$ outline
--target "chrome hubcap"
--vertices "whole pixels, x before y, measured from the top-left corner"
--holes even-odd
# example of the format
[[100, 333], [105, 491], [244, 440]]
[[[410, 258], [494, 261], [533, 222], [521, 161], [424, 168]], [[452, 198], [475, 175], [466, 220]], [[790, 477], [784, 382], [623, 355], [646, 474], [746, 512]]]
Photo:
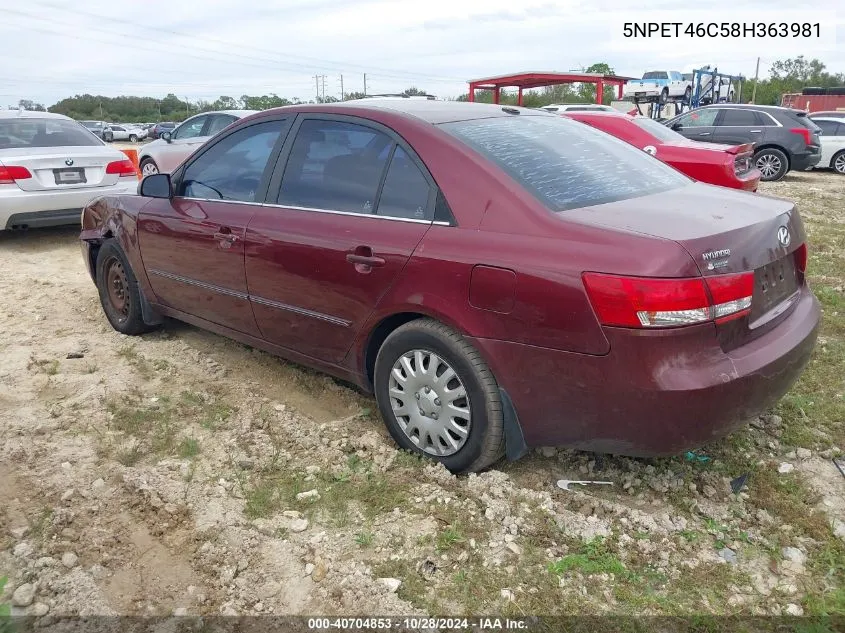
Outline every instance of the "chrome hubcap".
[[408, 438], [419, 448], [426, 453], [437, 456], [449, 456], [459, 451], [467, 441], [471, 427], [471, 407], [466, 389], [458, 375], [445, 360], [429, 350], [414, 350], [406, 353], [397, 360], [390, 373], [389, 393], [392, 410], [400, 427]]
[[764, 178], [770, 178], [778, 174], [782, 165], [781, 161], [777, 156], [770, 154], [765, 154], [757, 158], [756, 165]]
[[845, 174], [845, 154], [841, 154], [843, 155], [838, 156], [834, 162], [834, 170], [840, 173]]
[[145, 163], [142, 169], [142, 173], [144, 176], [157, 174], [158, 170], [154, 163]]

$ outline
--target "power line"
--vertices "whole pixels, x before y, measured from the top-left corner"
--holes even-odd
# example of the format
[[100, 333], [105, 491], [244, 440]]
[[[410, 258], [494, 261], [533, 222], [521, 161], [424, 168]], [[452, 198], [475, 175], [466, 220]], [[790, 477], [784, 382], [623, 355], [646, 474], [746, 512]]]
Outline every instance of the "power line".
[[[128, 25], [133, 28], [133, 33], [121, 33], [126, 37], [130, 37], [134, 40], [152, 41], [159, 45], [176, 46], [186, 49], [238, 57], [244, 59], [284, 65], [301, 69], [312, 67], [316, 64], [325, 69], [361, 68], [365, 67], [361, 65], [290, 54], [281, 55], [276, 51], [220, 39], [156, 27], [150, 27], [138, 23], [109, 16], [109, 21]], [[259, 57], [215, 49], [199, 48], [194, 45], [188, 46], [140, 37], [135, 31], [139, 28], [153, 30], [159, 34], [163, 32], [182, 37], [190, 38], [194, 42], [198, 40], [212, 41], [230, 47], [245, 48], [271, 54], [274, 58]], [[381, 75], [404, 80], [415, 77], [429, 81], [440, 81], [444, 82], [463, 81], [463, 79], [440, 77], [425, 73], [367, 66], [380, 72]], [[78, 15], [83, 15], [102, 20], [101, 15], [43, 2], [40, 5]], [[3, 8], [4, 14], [11, 13], [25, 16], [43, 22], [43, 16], [14, 9]], [[279, 57], [300, 59], [309, 63], [279, 62]], [[115, 31], [102, 29], [92, 26], [85, 26], [88, 29], [112, 35]], [[124, 41], [120, 45], [127, 45]]]

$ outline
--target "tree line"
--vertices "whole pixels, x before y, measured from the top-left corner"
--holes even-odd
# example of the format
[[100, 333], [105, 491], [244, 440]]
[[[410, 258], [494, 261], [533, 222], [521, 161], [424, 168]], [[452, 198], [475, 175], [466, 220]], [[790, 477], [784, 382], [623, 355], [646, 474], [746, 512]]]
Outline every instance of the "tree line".
[[[67, 115], [78, 120], [103, 120], [113, 122], [134, 122], [181, 121], [200, 112], [217, 110], [240, 109], [260, 110], [292, 104], [340, 101], [337, 97], [330, 96], [304, 101], [297, 98], [288, 98], [273, 93], [259, 96], [243, 95], [239, 98], [223, 95], [213, 101], [187, 102], [170, 93], [162, 99], [136, 96], [109, 97], [98, 95], [84, 94], [66, 98], [50, 107], [49, 111]], [[743, 87], [742, 101], [747, 102], [755, 93], [755, 103], [763, 105], [779, 105], [782, 94], [801, 91], [804, 87], [827, 87], [845, 85], [845, 73], [829, 73], [821, 60], [798, 57], [777, 61], [772, 64], [769, 77], [756, 82], [752, 79], [746, 81]], [[539, 107], [553, 103], [589, 103], [595, 100], [595, 87], [591, 83], [550, 86], [524, 93], [523, 104], [527, 107]], [[595, 63], [584, 70], [589, 73], [616, 74], [607, 63]], [[517, 104], [517, 90], [502, 90], [500, 100], [504, 104]], [[44, 105], [30, 100], [20, 100], [19, 107], [31, 110], [45, 110]], [[605, 86], [602, 102], [607, 104], [616, 99], [615, 87]], [[493, 102], [492, 91], [476, 91], [475, 100], [481, 102]], [[411, 86], [402, 93], [408, 95], [426, 94], [425, 90]], [[344, 100], [356, 99], [366, 96], [358, 91], [343, 95]], [[454, 98], [458, 101], [468, 101], [467, 93]]]

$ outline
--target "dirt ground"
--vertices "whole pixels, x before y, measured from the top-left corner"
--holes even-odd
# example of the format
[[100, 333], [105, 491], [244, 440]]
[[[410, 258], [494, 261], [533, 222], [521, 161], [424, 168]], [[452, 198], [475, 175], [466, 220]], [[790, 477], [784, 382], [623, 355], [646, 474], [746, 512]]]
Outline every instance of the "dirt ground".
[[[482, 475], [456, 478], [443, 469], [396, 450], [379, 419], [373, 400], [324, 376], [175, 321], [142, 338], [121, 336], [109, 327], [81, 258], [74, 228], [0, 235], [0, 577], [9, 577], [0, 603], [11, 603], [13, 612], [49, 618], [69, 614], [452, 614], [610, 613], [633, 614], [743, 613], [754, 614], [844, 613], [845, 480], [832, 462], [842, 444], [845, 341], [842, 252], [845, 248], [845, 179], [825, 171], [794, 175], [762, 190], [798, 200], [811, 238], [811, 274], [825, 306], [826, 328], [808, 375], [777, 409], [726, 440], [679, 458], [645, 461], [542, 448], [518, 463], [502, 463]], [[557, 479], [603, 479], [614, 483], [566, 492], [554, 486]], [[729, 482], [749, 473], [744, 490], [734, 495]]]

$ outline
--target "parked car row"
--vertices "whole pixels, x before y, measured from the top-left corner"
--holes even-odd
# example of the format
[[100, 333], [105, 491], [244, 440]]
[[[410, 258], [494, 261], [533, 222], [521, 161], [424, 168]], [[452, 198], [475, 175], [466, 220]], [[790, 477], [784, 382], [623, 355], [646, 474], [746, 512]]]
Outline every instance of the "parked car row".
[[[81, 240], [85, 265], [97, 287], [106, 318], [117, 331], [132, 335], [150, 330], [170, 316], [338, 376], [374, 394], [387, 427], [399, 446], [437, 460], [454, 472], [481, 470], [505, 454], [513, 460], [534, 446], [558, 445], [634, 456], [676, 454], [723, 436], [770, 406], [792, 386], [811, 356], [819, 329], [820, 307], [805, 281], [806, 234], [793, 202], [755, 195], [748, 143], [706, 149], [654, 122], [602, 112], [555, 113], [491, 104], [376, 99], [289, 107], [251, 113], [201, 114], [150, 145], [174, 152], [157, 154], [136, 195], [100, 196], [83, 209]], [[699, 183], [647, 153], [682, 168], [692, 159], [735, 189]], [[803, 138], [798, 119], [780, 122], [790, 135]], [[642, 151], [645, 137], [655, 151]]]
[[99, 138], [107, 142], [120, 141], [125, 141], [136, 142], [146, 139], [148, 135], [147, 129], [141, 124], [127, 123], [129, 124], [112, 123], [101, 121], [90, 121], [86, 120], [80, 122], [83, 126], [94, 134]]

